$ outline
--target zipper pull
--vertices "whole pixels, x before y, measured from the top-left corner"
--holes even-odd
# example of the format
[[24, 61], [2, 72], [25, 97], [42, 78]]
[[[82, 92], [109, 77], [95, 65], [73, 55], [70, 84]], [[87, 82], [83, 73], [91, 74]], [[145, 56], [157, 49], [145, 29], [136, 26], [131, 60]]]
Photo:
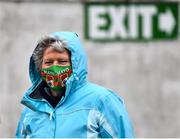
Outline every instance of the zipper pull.
[[52, 120], [53, 114], [54, 113], [53, 110], [50, 114], [50, 116], [49, 120]]

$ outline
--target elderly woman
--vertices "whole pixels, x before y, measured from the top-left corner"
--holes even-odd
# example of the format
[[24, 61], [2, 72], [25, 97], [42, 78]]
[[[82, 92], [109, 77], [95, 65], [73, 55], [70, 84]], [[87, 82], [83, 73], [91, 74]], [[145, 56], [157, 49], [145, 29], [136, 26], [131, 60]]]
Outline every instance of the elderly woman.
[[121, 98], [111, 91], [107, 89], [89, 82], [87, 80], [87, 61], [86, 56], [79, 39], [76, 33], [68, 32], [57, 32], [43, 38], [36, 47], [30, 60], [30, 78], [32, 82], [32, 86], [25, 94], [21, 102], [26, 106], [23, 111], [17, 128], [16, 137], [25, 138], [46, 138], [44, 137], [53, 138], [129, 138], [133, 137], [133, 132], [130, 121], [123, 102]]

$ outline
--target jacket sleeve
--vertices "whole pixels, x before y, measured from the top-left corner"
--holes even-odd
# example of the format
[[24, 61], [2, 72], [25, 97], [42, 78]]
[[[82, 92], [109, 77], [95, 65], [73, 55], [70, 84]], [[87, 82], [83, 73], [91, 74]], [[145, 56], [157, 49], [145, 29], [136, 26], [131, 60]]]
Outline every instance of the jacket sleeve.
[[19, 119], [18, 125], [16, 131], [16, 138], [25, 138], [26, 136], [24, 131], [24, 127], [23, 123], [24, 119], [25, 116], [27, 111], [25, 107], [21, 114], [20, 121]]
[[134, 136], [134, 134], [132, 126], [129, 118], [123, 101], [120, 97], [113, 93], [110, 94], [102, 98], [100, 102], [101, 103], [99, 106], [100, 111], [102, 114], [99, 125], [100, 125], [100, 133], [101, 137], [106, 138], [133, 138]]

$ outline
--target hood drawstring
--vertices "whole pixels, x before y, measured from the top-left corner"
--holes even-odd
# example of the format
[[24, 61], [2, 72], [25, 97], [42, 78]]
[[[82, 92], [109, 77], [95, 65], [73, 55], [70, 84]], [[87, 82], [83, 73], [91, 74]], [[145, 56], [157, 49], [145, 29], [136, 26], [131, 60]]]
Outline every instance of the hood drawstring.
[[72, 74], [74, 75], [75, 80], [79, 80], [79, 78], [76, 73]]

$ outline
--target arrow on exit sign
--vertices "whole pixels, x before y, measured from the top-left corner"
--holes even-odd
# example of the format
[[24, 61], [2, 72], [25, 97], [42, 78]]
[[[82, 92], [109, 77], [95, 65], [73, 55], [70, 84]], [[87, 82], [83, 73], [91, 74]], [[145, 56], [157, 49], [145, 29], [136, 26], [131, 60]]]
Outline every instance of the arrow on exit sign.
[[174, 17], [172, 12], [170, 11], [172, 10], [166, 9], [168, 10], [164, 13], [162, 13], [159, 17], [159, 28], [160, 30], [165, 32], [170, 35], [171, 35], [174, 28], [175, 28], [176, 22], [175, 18]]
[[106, 3], [98, 2], [90, 2], [85, 4], [85, 23], [85, 35], [86, 39], [98, 41], [112, 41], [119, 40], [126, 41], [133, 40], [131, 41], [148, 40], [157, 40], [174, 39], [178, 37], [178, 16], [179, 18], [178, 11], [178, 2], [171, 2], [137, 3], [130, 3], [130, 4], [118, 2], [104, 2]]

